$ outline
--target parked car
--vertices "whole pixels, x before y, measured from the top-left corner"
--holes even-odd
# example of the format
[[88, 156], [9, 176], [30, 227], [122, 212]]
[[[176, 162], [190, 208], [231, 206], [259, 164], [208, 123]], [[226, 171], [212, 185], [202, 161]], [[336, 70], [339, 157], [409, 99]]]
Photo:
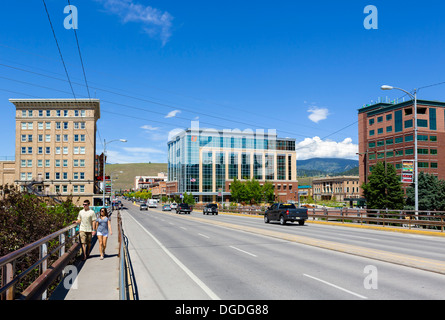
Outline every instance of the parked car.
[[140, 210], [148, 210], [148, 207], [146, 203], [142, 203], [141, 205], [140, 203]]
[[151, 202], [149, 202], [148, 205], [149, 208], [157, 208], [157, 203]]
[[178, 205], [177, 203], [173, 203], [169, 206], [171, 206], [171, 209], [176, 209]]
[[282, 226], [288, 221], [295, 222], [293, 221], [298, 221], [300, 225], [304, 225], [304, 221], [308, 219], [307, 208], [296, 208], [294, 204], [290, 203], [276, 203], [269, 207], [266, 211], [264, 217], [264, 222], [268, 223], [271, 221], [279, 221]]
[[172, 210], [170, 205], [166, 204], [164, 206], [163, 204], [162, 211], [171, 211]]
[[203, 215], [206, 214], [208, 214], [207, 215], [211, 213], [213, 216], [214, 214], [218, 215], [218, 208], [217, 204], [211, 203], [207, 204], [206, 205], [203, 209]]
[[185, 203], [182, 203], [178, 205], [176, 209], [176, 213], [179, 214], [182, 212], [186, 214], [190, 214], [192, 210], [190, 206], [189, 205]]

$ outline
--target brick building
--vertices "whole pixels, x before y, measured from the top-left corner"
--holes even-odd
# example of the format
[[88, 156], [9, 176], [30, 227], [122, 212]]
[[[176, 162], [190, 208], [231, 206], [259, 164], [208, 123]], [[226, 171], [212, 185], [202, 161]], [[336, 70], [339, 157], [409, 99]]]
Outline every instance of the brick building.
[[[402, 160], [414, 160], [414, 104], [412, 100], [400, 103], [379, 103], [358, 109], [359, 151], [359, 162], [360, 184], [366, 182], [373, 167], [377, 162], [386, 162], [394, 165], [400, 176], [402, 171]], [[432, 174], [441, 179], [445, 179], [445, 102], [418, 100], [417, 104], [418, 144], [418, 165], [419, 171]]]

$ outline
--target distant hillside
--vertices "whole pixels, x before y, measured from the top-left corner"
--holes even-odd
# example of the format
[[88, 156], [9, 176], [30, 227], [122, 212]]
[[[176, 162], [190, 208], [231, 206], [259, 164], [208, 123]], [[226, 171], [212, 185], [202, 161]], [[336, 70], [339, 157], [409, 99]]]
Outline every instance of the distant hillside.
[[[167, 173], [167, 163], [131, 163], [129, 164], [106, 164], [106, 172], [107, 174], [115, 172], [112, 177], [113, 179], [113, 189], [117, 190], [120, 189], [127, 189], [134, 188], [134, 180], [135, 176], [157, 176], [158, 173], [163, 172]], [[124, 173], [119, 173], [120, 170]]]
[[[314, 159], [300, 160], [297, 161], [297, 174], [300, 180], [301, 177], [309, 177], [331, 175], [331, 176], [340, 175], [358, 175], [358, 160], [354, 160], [335, 158], [312, 158]], [[158, 173], [163, 172], [167, 173], [167, 163], [131, 163], [129, 164], [106, 164], [106, 170], [107, 174], [114, 172], [113, 177], [113, 189], [127, 189], [134, 188], [134, 176], [156, 176]], [[117, 173], [121, 171], [124, 173]]]
[[331, 175], [358, 175], [358, 168], [359, 164], [358, 160], [354, 160], [337, 158], [311, 158], [313, 159], [301, 160], [297, 160], [297, 173], [298, 177], [304, 177]]

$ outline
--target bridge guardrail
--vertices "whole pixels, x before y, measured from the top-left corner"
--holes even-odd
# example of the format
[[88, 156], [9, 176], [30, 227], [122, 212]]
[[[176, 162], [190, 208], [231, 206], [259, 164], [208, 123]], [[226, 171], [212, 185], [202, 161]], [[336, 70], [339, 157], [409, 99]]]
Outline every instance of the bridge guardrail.
[[128, 239], [125, 234], [123, 228], [122, 223], [122, 219], [120, 214], [120, 210], [118, 210], [117, 219], [118, 217], [118, 229], [119, 257], [119, 294], [120, 300], [138, 300], [138, 295], [136, 283], [130, 258], [128, 250]]
[[[384, 209], [380, 210], [374, 209], [344, 208], [308, 208], [308, 215], [310, 219], [314, 220], [337, 221], [342, 223], [349, 222], [364, 224], [374, 224], [382, 226], [397, 226], [410, 229], [415, 228], [435, 229], [444, 232], [445, 228], [445, 211], [418, 211], [417, 213], [413, 210], [394, 210]], [[224, 212], [251, 215], [263, 215], [267, 206], [240, 206], [238, 207], [219, 208], [219, 212]], [[196, 211], [202, 210], [202, 206], [198, 205], [193, 208]]]
[[[78, 237], [79, 233], [76, 229], [79, 224], [72, 224], [43, 238], [25, 246], [0, 258], [1, 281], [0, 286], [0, 300], [12, 300], [16, 299], [23, 300], [27, 300], [46, 299], [46, 292], [48, 287], [59, 276], [70, 261], [82, 247], [79, 241], [75, 241]], [[39, 250], [39, 259], [24, 270], [19, 273], [15, 270], [16, 262], [24, 256], [37, 249]], [[19, 293], [16, 292], [15, 286], [26, 276], [38, 267], [39, 269], [39, 277], [23, 291]], [[49, 258], [58, 252], [58, 259], [49, 266]], [[49, 247], [49, 242], [55, 239], [59, 243], [48, 252]]]

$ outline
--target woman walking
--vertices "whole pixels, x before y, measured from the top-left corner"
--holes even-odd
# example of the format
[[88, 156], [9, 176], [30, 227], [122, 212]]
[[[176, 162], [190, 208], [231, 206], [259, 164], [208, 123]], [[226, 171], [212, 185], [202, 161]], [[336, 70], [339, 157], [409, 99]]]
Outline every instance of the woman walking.
[[99, 242], [100, 248], [99, 246], [100, 254], [100, 259], [103, 260], [107, 243], [108, 236], [113, 234], [112, 233], [111, 226], [111, 221], [109, 217], [108, 216], [108, 212], [106, 208], [101, 208], [100, 210], [100, 214], [99, 216], [95, 222], [95, 228], [97, 231], [97, 235]]

